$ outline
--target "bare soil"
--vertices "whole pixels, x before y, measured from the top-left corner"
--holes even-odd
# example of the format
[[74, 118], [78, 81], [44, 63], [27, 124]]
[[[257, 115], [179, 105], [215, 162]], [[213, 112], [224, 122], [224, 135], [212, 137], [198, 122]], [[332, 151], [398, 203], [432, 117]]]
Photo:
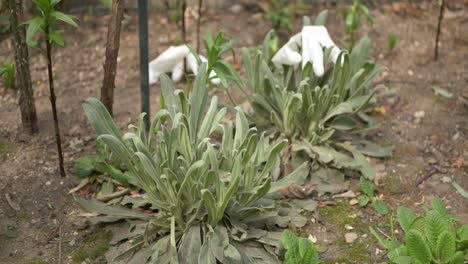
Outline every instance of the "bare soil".
[[[432, 60], [438, 10], [437, 5], [428, 1], [417, 4], [396, 3], [374, 7], [370, 10], [375, 17], [374, 25], [363, 24], [359, 31], [361, 35], [367, 34], [372, 39], [374, 59], [389, 68], [379, 79], [397, 93], [380, 101], [375, 115], [379, 117], [381, 125], [376, 135], [379, 143], [395, 145], [393, 158], [375, 161], [379, 176], [379, 193], [392, 210], [402, 205], [418, 209], [434, 197], [440, 197], [449, 207], [450, 213], [458, 215], [463, 223], [468, 223], [468, 203], [446, 179], [453, 179], [468, 191], [468, 107], [466, 103], [468, 96], [468, 6], [465, 1], [451, 1], [443, 22], [438, 61]], [[66, 29], [66, 47], [55, 49], [53, 55], [60, 123], [63, 138], [67, 177], [60, 178], [57, 168], [57, 158], [51, 110], [48, 98], [48, 83], [45, 58], [38, 49], [31, 51], [31, 70], [40, 128], [39, 135], [29, 136], [22, 134], [16, 91], [7, 90], [0, 83], [0, 234], [9, 226], [18, 229], [17, 239], [0, 235], [0, 263], [57, 263], [60, 255], [63, 264], [78, 262], [77, 254], [78, 250], [92, 250], [84, 246], [98, 229], [87, 226], [83, 218], [77, 216], [81, 211], [67, 192], [80, 181], [73, 175], [73, 160], [93, 151], [95, 135], [87, 122], [80, 104], [89, 96], [99, 97], [102, 79], [108, 16], [80, 14], [80, 29]], [[368, 226], [376, 226], [388, 231], [388, 218], [377, 215], [372, 209], [349, 205], [349, 199], [336, 199], [330, 203], [321, 202], [308, 227], [298, 232], [317, 236], [321, 254], [328, 263], [377, 263], [384, 260], [384, 252], [380, 251], [376, 240], [369, 234]], [[114, 110], [116, 122], [122, 129], [135, 120], [140, 109], [137, 15], [129, 10], [132, 19], [123, 27], [116, 83]], [[205, 12], [206, 21], [202, 26], [212, 32], [222, 30], [235, 39], [237, 52], [241, 47], [259, 45], [271, 25], [259, 15], [243, 11], [236, 13], [228, 9], [211, 9]], [[169, 23], [165, 16], [153, 10], [149, 17], [150, 58], [155, 57], [173, 43], [179, 32], [176, 25]], [[344, 34], [341, 6], [327, 6], [331, 9], [327, 25], [331, 35], [341, 47], [339, 40]], [[13, 60], [13, 47], [8, 39], [0, 42], [0, 61]], [[387, 36], [390, 31], [396, 34], [398, 41], [395, 51], [386, 54]], [[155, 85], [151, 91], [152, 114], [158, 108], [159, 87]], [[434, 95], [433, 86], [441, 87], [453, 93], [452, 99]], [[344, 242], [344, 232], [354, 232], [360, 237], [351, 245]], [[432, 170], [438, 171], [416, 187], [416, 181]], [[351, 180], [351, 188], [356, 194], [359, 190], [357, 180]], [[195, 29], [194, 16], [189, 16], [188, 29]], [[313, 16], [326, 6], [312, 6]], [[240, 65], [239, 58], [229, 58], [235, 66]], [[195, 32], [189, 34], [189, 40], [195, 44]], [[344, 228], [345, 223], [353, 226], [354, 230], [348, 231]], [[300, 26], [299, 18], [295, 24], [297, 30]]]

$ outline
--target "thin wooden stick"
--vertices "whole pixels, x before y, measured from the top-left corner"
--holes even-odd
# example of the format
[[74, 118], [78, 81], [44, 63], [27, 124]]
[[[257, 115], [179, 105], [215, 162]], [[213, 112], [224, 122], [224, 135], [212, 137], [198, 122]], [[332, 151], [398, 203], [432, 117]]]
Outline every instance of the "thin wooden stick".
[[131, 190], [127, 188], [120, 191], [115, 192], [110, 194], [102, 195], [97, 196], [97, 200], [101, 201], [106, 202], [111, 200], [125, 195], [130, 194]]
[[380, 233], [388, 239], [391, 240], [393, 239], [385, 233], [379, 228], [375, 228], [377, 229], [378, 232], [379, 230], [379, 234]]
[[440, 10], [438, 19], [438, 23], [436, 36], [435, 43], [434, 56], [434, 60], [437, 61], [438, 57], [438, 46], [440, 34], [441, 28], [441, 23], [442, 23], [445, 6], [445, 0], [441, 0], [440, 5]]

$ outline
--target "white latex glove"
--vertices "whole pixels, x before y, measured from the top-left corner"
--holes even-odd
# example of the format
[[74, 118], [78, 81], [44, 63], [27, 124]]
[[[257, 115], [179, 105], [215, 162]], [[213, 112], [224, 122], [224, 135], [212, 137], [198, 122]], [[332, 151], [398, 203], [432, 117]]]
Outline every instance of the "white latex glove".
[[[295, 66], [301, 62], [302, 69], [306, 64], [307, 62], [311, 62], [313, 66], [314, 72], [317, 76], [323, 76], [324, 72], [323, 53], [322, 46], [326, 48], [332, 47], [332, 49], [330, 57], [333, 63], [336, 63], [340, 50], [334, 43], [330, 37], [327, 30], [324, 26], [305, 26], [300, 33], [295, 35], [273, 56], [272, 61], [276, 66], [287, 65]], [[298, 54], [301, 48], [302, 54]]]
[[190, 53], [189, 49], [184, 45], [179, 46], [172, 46], [162, 53], [155, 59], [149, 63], [149, 83], [152, 84], [157, 83], [161, 74], [166, 73], [173, 72], [177, 64], [182, 61]]
[[[172, 72], [172, 79], [174, 82], [178, 82], [182, 79], [184, 72], [183, 66], [184, 64], [184, 59], [186, 59], [187, 66], [187, 70], [193, 72], [196, 76], [198, 73], [198, 69], [199, 65], [194, 55], [190, 53], [190, 51], [186, 45], [182, 45], [180, 46], [172, 46], [168, 49], [162, 53], [154, 60], [149, 63], [149, 84], [157, 83], [161, 74], [166, 73]], [[210, 75], [212, 83], [218, 85], [220, 82], [219, 78], [215, 78], [216, 76], [215, 72], [211, 71]], [[204, 56], [200, 55], [202, 62], [206, 62], [207, 60]]]

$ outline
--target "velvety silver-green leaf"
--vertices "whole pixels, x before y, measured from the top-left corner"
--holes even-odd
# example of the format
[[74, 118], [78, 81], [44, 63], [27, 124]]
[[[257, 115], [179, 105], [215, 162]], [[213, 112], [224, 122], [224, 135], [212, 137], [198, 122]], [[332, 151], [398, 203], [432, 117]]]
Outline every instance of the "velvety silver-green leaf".
[[269, 193], [276, 192], [277, 190], [285, 188], [293, 184], [301, 185], [304, 184], [309, 174], [310, 169], [310, 165], [308, 162], [304, 162], [291, 173], [288, 175], [283, 176], [283, 178], [275, 182], [272, 182], [271, 187]]
[[320, 12], [317, 16], [315, 20], [314, 25], [318, 26], [322, 26], [325, 25], [328, 13], [328, 10], [324, 10]]
[[181, 264], [185, 263], [189, 264], [193, 263], [193, 260], [198, 259], [200, 252], [201, 244], [200, 229], [200, 225], [195, 225], [189, 228], [187, 232], [183, 234], [178, 249], [179, 260]]
[[118, 205], [108, 206], [104, 203], [96, 200], [87, 200], [77, 197], [76, 200], [81, 207], [90, 212], [95, 212], [103, 214], [122, 217], [122, 219], [129, 218], [144, 219], [148, 219], [150, 216], [143, 213], [135, 210], [128, 209], [124, 207]]

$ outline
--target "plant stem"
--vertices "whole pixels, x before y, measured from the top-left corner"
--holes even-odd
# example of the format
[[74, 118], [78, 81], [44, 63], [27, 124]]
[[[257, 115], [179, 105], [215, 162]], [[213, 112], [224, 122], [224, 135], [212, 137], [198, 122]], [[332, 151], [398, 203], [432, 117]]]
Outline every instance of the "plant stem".
[[197, 53], [200, 54], [200, 31], [201, 21], [202, 13], [201, 9], [202, 9], [203, 0], [198, 0], [198, 11], [197, 28]]
[[[186, 42], [186, 28], [185, 17], [186, 5], [186, 1], [184, 0], [182, 0], [181, 13], [182, 11], [182, 18], [181, 25], [182, 23], [181, 29], [182, 37], [182, 41], [185, 46]], [[184, 72], [187, 72], [187, 65], [186, 60], [184, 57], [183, 66]]]
[[436, 35], [434, 53], [434, 60], [437, 61], [438, 57], [438, 46], [440, 34], [441, 29], [441, 25], [443, 17], [443, 15], [445, 7], [445, 0], [441, 0], [440, 9], [438, 20], [437, 32]]
[[46, 27], [45, 31], [46, 39], [46, 46], [47, 62], [48, 70], [49, 86], [50, 96], [49, 98], [51, 103], [53, 115], [55, 132], [57, 147], [58, 154], [59, 158], [59, 170], [62, 177], [66, 177], [64, 166], [63, 155], [62, 151], [60, 131], [56, 106], [56, 99], [54, 87], [54, 83], [52, 63], [51, 50], [51, 44], [48, 39], [49, 33], [49, 26], [46, 21]]

